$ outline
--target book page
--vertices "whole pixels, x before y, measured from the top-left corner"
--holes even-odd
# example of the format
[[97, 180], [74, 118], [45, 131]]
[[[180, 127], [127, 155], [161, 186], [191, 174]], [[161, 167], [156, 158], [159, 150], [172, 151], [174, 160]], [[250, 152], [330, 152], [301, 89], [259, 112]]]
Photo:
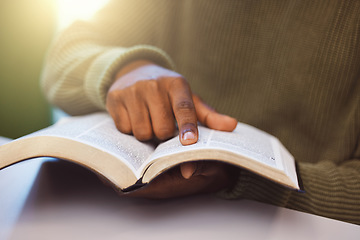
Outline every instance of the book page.
[[105, 113], [97, 113], [89, 115], [74, 117], [66, 117], [54, 125], [26, 136], [23, 138], [38, 136], [55, 136], [72, 139], [85, 143], [107, 152], [123, 160], [125, 164], [129, 166], [134, 172], [138, 172], [139, 168], [151, 154], [155, 147], [151, 144], [138, 141], [133, 136], [121, 133], [116, 128], [111, 117]]
[[281, 158], [279, 154], [275, 154], [273, 147], [272, 140], [273, 136], [246, 124], [239, 123], [233, 132], [227, 132], [212, 130], [202, 126], [199, 126], [199, 139], [197, 143], [189, 146], [182, 146], [177, 136], [176, 137], [159, 145], [149, 160], [150, 162], [161, 157], [186, 151], [189, 151], [201, 149], [216, 149], [229, 151], [252, 159], [274, 168], [282, 169]]

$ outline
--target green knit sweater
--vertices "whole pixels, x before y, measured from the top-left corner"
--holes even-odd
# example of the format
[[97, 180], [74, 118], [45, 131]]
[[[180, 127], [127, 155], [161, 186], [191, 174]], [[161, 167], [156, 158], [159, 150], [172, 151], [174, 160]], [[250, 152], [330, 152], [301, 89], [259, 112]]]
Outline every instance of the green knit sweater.
[[253, 125], [278, 137], [295, 157], [306, 193], [297, 193], [244, 171], [240, 175], [235, 187], [222, 193], [229, 198], [248, 198], [298, 210], [360, 224], [360, 1], [320, 0], [316, 1], [294, 0], [273, 1], [263, 0], [195, 0], [170, 1], [166, 0], [116, 0], [98, 14], [93, 21], [76, 23], [59, 36], [50, 50], [43, 75], [42, 86], [50, 101], [71, 114], [81, 114], [104, 109], [106, 91], [113, 80], [114, 73], [125, 64], [136, 59], [147, 59], [183, 74], [189, 82], [193, 90], [218, 111], [235, 117], [240, 121]]

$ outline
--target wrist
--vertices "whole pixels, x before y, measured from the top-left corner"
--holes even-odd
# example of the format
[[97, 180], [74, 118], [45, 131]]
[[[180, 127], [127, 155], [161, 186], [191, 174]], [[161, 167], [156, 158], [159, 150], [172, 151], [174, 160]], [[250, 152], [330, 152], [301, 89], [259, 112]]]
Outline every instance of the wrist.
[[115, 79], [117, 79], [126, 74], [138, 68], [149, 65], [154, 65], [156, 64], [152, 62], [147, 60], [135, 60], [137, 61], [133, 61], [127, 64], [117, 71], [116, 76], [115, 74]]

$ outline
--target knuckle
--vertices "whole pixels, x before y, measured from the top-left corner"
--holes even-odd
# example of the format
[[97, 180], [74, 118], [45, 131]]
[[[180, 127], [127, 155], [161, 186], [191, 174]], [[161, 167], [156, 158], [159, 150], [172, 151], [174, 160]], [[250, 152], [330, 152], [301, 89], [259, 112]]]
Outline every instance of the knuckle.
[[135, 96], [139, 95], [139, 89], [141, 89], [142, 84], [138, 82], [134, 84], [135, 85], [129, 86], [129, 87], [125, 89], [125, 91], [129, 96], [127, 97], [133, 96], [137, 97]]
[[153, 79], [148, 79], [150, 80], [144, 80], [136, 82], [135, 84], [131, 86], [131, 94], [136, 97], [139, 98], [149, 93], [153, 93], [157, 92], [159, 88], [157, 80]]
[[106, 102], [111, 102], [115, 100], [116, 101], [118, 100], [120, 95], [121, 95], [120, 92], [122, 91], [109, 91], [106, 97]]
[[163, 127], [157, 130], [156, 130], [155, 134], [158, 139], [161, 140], [165, 140], [170, 138], [174, 136], [175, 128], [175, 126], [170, 126], [166, 127]]
[[116, 111], [115, 113], [110, 113], [112, 117], [116, 128], [121, 132], [126, 134], [130, 134], [132, 132], [131, 125], [120, 116], [119, 115]]
[[187, 81], [184, 77], [180, 76], [176, 77], [173, 77], [172, 80], [173, 86], [177, 87], [186, 85], [186, 86], [188, 85]]
[[134, 134], [135, 138], [139, 140], [140, 141], [146, 141], [152, 139], [153, 135], [152, 131], [147, 129], [139, 129], [136, 131], [134, 131]]
[[153, 138], [153, 131], [151, 125], [145, 118], [137, 116], [139, 117], [134, 121], [132, 122], [133, 126], [132, 130], [135, 137], [137, 139], [141, 141], [145, 141], [149, 140]]
[[144, 78], [144, 79], [139, 80], [132, 85], [133, 86], [137, 87], [138, 88], [148, 87], [151, 86], [155, 86], [157, 85], [157, 81], [156, 78], [147, 78], [149, 79]]
[[188, 84], [188, 83], [186, 79], [181, 75], [177, 75], [175, 76], [161, 77], [158, 81], [169, 89], [175, 89], [183, 88], [185, 85], [187, 88]]
[[129, 97], [127, 92], [123, 90], [118, 90], [109, 92], [108, 93], [106, 97], [106, 105], [107, 107], [111, 107], [116, 109], [118, 105], [126, 105], [127, 100]]
[[157, 88], [158, 86], [158, 81], [155, 79], [150, 79], [146, 81], [147, 86], [145, 87]]
[[130, 125], [121, 123], [122, 122], [116, 122], [116, 124], [115, 124], [117, 129], [121, 132], [127, 134], [131, 134], [132, 130]]
[[192, 103], [191, 99], [187, 99], [189, 100], [182, 100], [177, 103], [176, 102], [175, 109], [177, 111], [190, 111], [195, 110], [195, 108], [193, 102]]

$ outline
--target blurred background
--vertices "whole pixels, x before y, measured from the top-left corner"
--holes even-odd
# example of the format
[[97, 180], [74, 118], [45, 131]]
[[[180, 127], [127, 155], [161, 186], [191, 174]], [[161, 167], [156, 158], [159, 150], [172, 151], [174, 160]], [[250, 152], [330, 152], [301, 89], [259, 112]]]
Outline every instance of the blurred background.
[[1, 0], [0, 5], [0, 136], [12, 138], [16, 138], [48, 126], [51, 122], [51, 114], [50, 107], [47, 103], [40, 89], [39, 81], [42, 67], [46, 52], [55, 34], [65, 28], [77, 19], [88, 19], [92, 17], [96, 11], [108, 2], [107, 0]]

